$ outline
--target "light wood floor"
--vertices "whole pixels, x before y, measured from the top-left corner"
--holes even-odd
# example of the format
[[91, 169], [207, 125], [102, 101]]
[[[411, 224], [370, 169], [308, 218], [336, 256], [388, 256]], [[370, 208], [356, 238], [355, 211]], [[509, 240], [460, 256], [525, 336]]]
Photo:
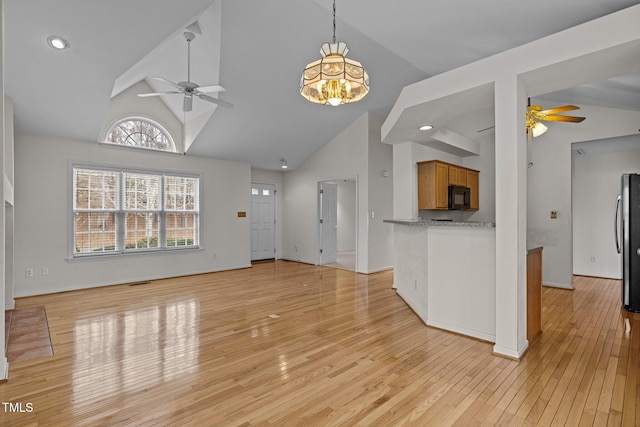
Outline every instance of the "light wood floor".
[[543, 289], [543, 333], [520, 363], [490, 354], [493, 345], [424, 326], [392, 289], [392, 271], [361, 276], [344, 270], [279, 261], [257, 264], [251, 269], [156, 281], [140, 286], [121, 285], [17, 300], [17, 307], [45, 305], [55, 356], [10, 364], [10, 381], [0, 384], [0, 401], [33, 405], [33, 412], [5, 413], [0, 406], [0, 426], [166, 425], [179, 426], [260, 425], [297, 426], [353, 425], [378, 426], [401, 425], [612, 425], [631, 426], [640, 424], [640, 316], [620, 310], [620, 281], [575, 277], [575, 291]]

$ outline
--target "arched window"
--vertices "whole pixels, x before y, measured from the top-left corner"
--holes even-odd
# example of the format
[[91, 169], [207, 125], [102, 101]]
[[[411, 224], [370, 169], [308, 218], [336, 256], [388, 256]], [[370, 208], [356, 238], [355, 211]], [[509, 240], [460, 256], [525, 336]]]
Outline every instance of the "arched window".
[[167, 131], [159, 124], [149, 119], [137, 117], [128, 117], [119, 121], [112, 126], [107, 133], [105, 139], [106, 143], [165, 151], [172, 152], [176, 152], [176, 148], [173, 140]]

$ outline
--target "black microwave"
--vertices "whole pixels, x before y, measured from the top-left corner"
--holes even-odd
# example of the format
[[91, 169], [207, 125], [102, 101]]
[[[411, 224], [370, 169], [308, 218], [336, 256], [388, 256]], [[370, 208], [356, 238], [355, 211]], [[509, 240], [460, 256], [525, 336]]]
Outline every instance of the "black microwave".
[[448, 190], [448, 210], [464, 210], [470, 208], [470, 188], [462, 186], [454, 185], [449, 185]]

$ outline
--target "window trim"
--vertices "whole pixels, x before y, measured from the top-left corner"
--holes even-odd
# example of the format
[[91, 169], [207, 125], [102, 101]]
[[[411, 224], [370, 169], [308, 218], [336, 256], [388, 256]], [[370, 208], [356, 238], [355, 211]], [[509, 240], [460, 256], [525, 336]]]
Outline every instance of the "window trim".
[[[68, 260], [93, 259], [156, 253], [167, 253], [180, 251], [202, 250], [202, 208], [203, 204], [202, 197], [203, 193], [202, 189], [203, 177], [202, 173], [198, 173], [140, 168], [120, 167], [80, 162], [69, 161], [69, 183], [68, 192], [69, 196], [68, 233]], [[75, 182], [74, 169], [85, 169], [101, 171], [114, 171], [120, 174], [119, 179], [119, 204], [116, 214], [117, 227], [116, 232], [117, 241], [124, 243], [126, 228], [124, 222], [127, 212], [133, 211], [123, 209], [124, 189], [124, 172], [160, 175], [161, 197], [161, 207], [159, 213], [160, 228], [159, 235], [159, 241], [166, 236], [166, 220], [164, 178], [170, 176], [193, 178], [197, 180], [198, 185], [197, 196], [198, 200], [196, 214], [195, 232], [197, 239], [197, 244], [186, 246], [160, 246], [156, 248], [144, 248], [136, 249], [126, 248], [123, 243], [121, 249], [107, 252], [81, 253], [75, 251], [75, 200], [74, 187]]]
[[[182, 155], [178, 150], [178, 147], [174, 138], [167, 128], [157, 121], [155, 119], [141, 115], [128, 115], [114, 120], [106, 130], [99, 142], [100, 145], [105, 146], [148, 151], [160, 153], [164, 153]], [[157, 148], [140, 146], [138, 145], [125, 145], [107, 141], [107, 139], [112, 130], [121, 123], [129, 121], [135, 121], [137, 120], [147, 122], [160, 130], [170, 141], [171, 149], [165, 150]]]

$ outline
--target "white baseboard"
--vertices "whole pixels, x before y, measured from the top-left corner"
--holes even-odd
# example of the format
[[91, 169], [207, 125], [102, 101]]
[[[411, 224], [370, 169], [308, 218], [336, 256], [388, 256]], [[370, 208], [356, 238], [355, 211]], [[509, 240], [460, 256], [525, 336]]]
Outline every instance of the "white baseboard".
[[371, 274], [384, 271], [393, 270], [394, 266], [392, 265], [390, 266], [386, 266], [384, 267], [371, 270], [369, 270], [367, 274]]
[[441, 322], [431, 320], [427, 320], [427, 325], [435, 327], [441, 329], [457, 333], [463, 335], [479, 339], [488, 342], [495, 343], [495, 334], [488, 334], [484, 332], [469, 329], [456, 326]]
[[416, 306], [412, 303], [410, 299], [405, 296], [401, 290], [397, 289], [396, 290], [397, 295], [401, 297], [403, 300], [425, 324], [426, 326], [427, 322], [427, 314], [423, 312]]
[[528, 342], [520, 349], [515, 351], [507, 348], [496, 345], [494, 345], [493, 349], [493, 353], [515, 359], [520, 360], [528, 348], [529, 345]]
[[96, 282], [84, 285], [74, 285], [39, 293], [27, 293], [15, 295], [16, 298], [57, 293], [64, 292], [108, 286], [131, 283], [135, 283], [142, 282], [165, 279], [176, 277], [195, 275], [240, 269], [252, 267], [250, 263], [233, 266], [228, 266], [215, 269], [208, 269], [178, 272], [174, 275], [155, 275], [124, 279], [116, 283], [112, 282]]
[[572, 290], [574, 289], [572, 285], [570, 284], [565, 284], [549, 282], [543, 282], [542, 285], [544, 286], [558, 288]]
[[0, 381], [7, 380], [8, 380], [9, 376], [9, 363], [6, 357], [1, 357], [0, 360]]
[[415, 305], [411, 301], [411, 299], [406, 297], [400, 290], [396, 289], [397, 293], [426, 325], [467, 336], [494, 343], [495, 341], [495, 335], [488, 334], [480, 331], [471, 330], [448, 324], [442, 322], [434, 321], [428, 318], [427, 313], [423, 312]]

